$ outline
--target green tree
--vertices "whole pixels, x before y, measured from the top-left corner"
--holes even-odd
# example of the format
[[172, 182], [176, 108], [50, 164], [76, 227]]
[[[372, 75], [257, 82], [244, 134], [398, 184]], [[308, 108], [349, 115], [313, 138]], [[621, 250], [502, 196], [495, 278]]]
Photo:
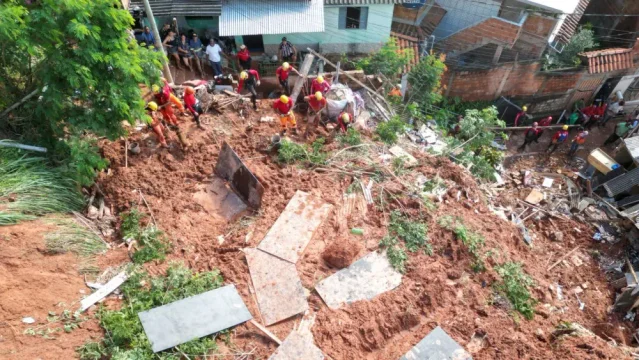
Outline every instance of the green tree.
[[441, 91], [442, 89], [441, 80], [442, 76], [447, 69], [444, 63], [444, 55], [434, 55], [432, 54], [421, 58], [419, 63], [412, 68], [408, 77], [408, 82], [410, 85], [410, 95], [409, 102], [416, 102], [421, 110], [429, 112], [433, 104], [439, 103], [442, 99]]
[[564, 48], [561, 53], [558, 53], [553, 50], [548, 50], [552, 53], [546, 54], [544, 65], [544, 70], [549, 70], [563, 68], [573, 67], [581, 65], [581, 59], [578, 55], [586, 50], [591, 49], [599, 45], [595, 40], [593, 30], [585, 28], [580, 28], [573, 36], [568, 44]]
[[67, 162], [72, 171], [83, 175], [78, 180], [85, 184], [90, 183], [92, 171], [86, 169], [103, 167], [105, 163], [83, 153], [84, 150], [96, 152], [96, 148], [77, 141], [88, 133], [113, 139], [125, 134], [121, 121], [132, 123], [144, 115], [144, 103], [141, 97], [140, 83], [150, 84], [159, 80], [162, 54], [139, 46], [127, 31], [133, 24], [132, 16], [115, 0], [42, 0], [26, 5], [24, 1], [8, 0], [0, 4], [0, 75], [0, 109], [5, 109], [35, 91], [35, 95], [22, 105], [6, 115], [7, 121], [0, 119], [0, 131], [33, 143], [39, 143], [52, 150], [56, 160], [67, 160], [76, 155], [81, 155], [80, 159]]
[[360, 60], [356, 63], [356, 67], [363, 70], [368, 74], [376, 74], [381, 73], [387, 77], [393, 79], [401, 72], [403, 67], [409, 64], [410, 61], [415, 55], [412, 49], [401, 49], [394, 38], [390, 38], [382, 47], [380, 50]]

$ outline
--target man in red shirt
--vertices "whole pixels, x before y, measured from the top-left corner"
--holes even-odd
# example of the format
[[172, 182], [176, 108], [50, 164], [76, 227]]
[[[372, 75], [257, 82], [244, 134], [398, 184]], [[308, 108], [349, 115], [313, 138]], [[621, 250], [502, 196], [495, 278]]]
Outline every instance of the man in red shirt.
[[286, 95], [289, 96], [290, 94], [290, 89], [288, 81], [289, 77], [290, 71], [294, 71], [295, 73], [299, 75], [299, 72], [287, 62], [284, 62], [276, 71], [276, 76], [280, 84], [283, 88]]
[[348, 112], [344, 111], [344, 112], [340, 113], [337, 119], [338, 125], [338, 131], [340, 130], [344, 132], [346, 132], [351, 123], [352, 117]]
[[260, 85], [260, 78], [259, 74], [256, 70], [251, 69], [240, 72], [240, 80], [237, 92], [240, 93], [244, 87], [251, 93], [251, 99], [253, 106], [254, 110], [257, 111], [256, 101], [257, 97], [256, 87]]
[[523, 106], [521, 111], [517, 114], [515, 119], [514, 124], [515, 127], [518, 126], [520, 119], [522, 122], [526, 120], [527, 116], [527, 106]]
[[576, 153], [579, 147], [579, 146], [584, 144], [586, 140], [586, 138], [589, 134], [588, 131], [583, 130], [579, 132], [579, 133], [573, 140], [571, 146], [571, 147], [568, 153], [568, 157], [573, 157]]
[[537, 129], [537, 137], [534, 141], [538, 142], [538, 139], [541, 138], [542, 134], [543, 134], [544, 130], [542, 127], [546, 127], [551, 125], [553, 120], [552, 116], [550, 116], [543, 119], [538, 122], [538, 125], [540, 128]]
[[281, 95], [279, 99], [274, 102], [273, 107], [276, 113], [280, 118], [281, 131], [280, 134], [282, 137], [286, 132], [289, 127], [295, 135], [297, 132], [297, 127], [296, 120], [294, 114], [292, 110], [293, 106], [293, 100], [288, 98], [286, 95]]
[[308, 124], [305, 132], [304, 137], [308, 136], [311, 127], [316, 128], [319, 123], [321, 119], [321, 114], [323, 110], [326, 106], [327, 102], [320, 91], [316, 91], [315, 94], [303, 98], [308, 103], [309, 107], [308, 116]]
[[564, 125], [561, 130], [557, 131], [555, 134], [552, 138], [551, 142], [547, 150], [547, 153], [552, 154], [558, 147], [560, 145], [565, 142], [565, 141], [568, 137], [569, 133], [568, 132], [568, 125]]
[[240, 66], [243, 70], [247, 70], [251, 68], [252, 59], [246, 45], [240, 45], [240, 50], [237, 54], [238, 61]]
[[323, 96], [324, 95], [330, 90], [330, 84], [326, 81], [322, 75], [318, 75], [317, 78], [312, 81], [311, 88], [311, 93], [321, 92]]
[[525, 140], [523, 144], [518, 149], [519, 151], [523, 151], [525, 150], [527, 145], [531, 144], [533, 141], [537, 142], [540, 135], [541, 129], [538, 128], [539, 123], [535, 122], [534, 122], [531, 128], [528, 129], [525, 134]]
[[200, 120], [200, 116], [203, 111], [199, 102], [195, 95], [195, 91], [193, 87], [187, 86], [184, 90], [184, 97], [183, 95], [185, 107], [190, 111], [193, 116], [198, 128], [203, 129]]

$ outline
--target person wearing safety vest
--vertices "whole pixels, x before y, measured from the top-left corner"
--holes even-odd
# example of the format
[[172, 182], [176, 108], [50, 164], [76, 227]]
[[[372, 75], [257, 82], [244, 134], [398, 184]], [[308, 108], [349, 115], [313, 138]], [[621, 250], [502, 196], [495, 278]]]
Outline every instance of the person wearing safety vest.
[[151, 119], [149, 125], [152, 129], [156, 135], [158, 140], [162, 147], [168, 147], [164, 134], [164, 127], [159, 119], [159, 115], [157, 112], [158, 106], [156, 102], [152, 101], [147, 104], [146, 108], [147, 112]]
[[538, 139], [543, 135], [544, 129], [541, 127], [546, 127], [551, 125], [553, 119], [552, 116], [549, 116], [543, 119], [538, 122], [539, 129], [537, 129], [537, 139], [534, 141], [538, 142]]
[[283, 136], [289, 127], [295, 135], [297, 132], [297, 125], [296, 121], [295, 116], [292, 110], [294, 103], [292, 99], [290, 99], [285, 95], [281, 95], [279, 99], [274, 102], [273, 107], [280, 119], [281, 130], [280, 135]]
[[165, 121], [170, 124], [177, 126], [178, 122], [171, 104], [175, 104], [183, 113], [184, 108], [181, 102], [173, 94], [170, 89], [167, 82], [162, 89], [157, 85], [152, 85], [152, 90], [154, 94], [156, 104], [157, 104], [163, 116]]
[[338, 131], [340, 130], [344, 132], [346, 132], [348, 127], [350, 126], [352, 120], [352, 116], [348, 113], [347, 112], [344, 112], [340, 113], [337, 119], [338, 125]]
[[533, 142], [538, 142], [539, 136], [540, 138], [540, 133], [542, 130], [538, 128], [538, 123], [534, 122], [531, 128], [528, 129], [525, 134], [525, 138], [524, 143], [520, 146], [518, 150], [523, 151], [525, 150], [527, 145], [531, 144]]
[[388, 95], [392, 98], [401, 99], [402, 95], [401, 91], [402, 87], [401, 84], [398, 84], [392, 88]]
[[325, 95], [330, 89], [330, 83], [324, 79], [323, 75], [318, 75], [316, 79], [313, 79], [311, 86], [311, 93], [314, 94], [319, 91], [323, 95]]
[[239, 94], [245, 87], [247, 91], [251, 93], [251, 101], [253, 105], [253, 110], [258, 111], [256, 103], [257, 96], [256, 87], [260, 85], [260, 78], [259, 74], [256, 70], [252, 69], [248, 69], [240, 73], [240, 79], [237, 91]]
[[193, 116], [198, 128], [203, 129], [200, 120], [200, 116], [203, 111], [200, 104], [199, 100], [195, 97], [195, 91], [193, 87], [187, 86], [184, 90], [184, 101], [186, 108], [190, 111]]
[[252, 59], [249, 51], [246, 46], [244, 44], [240, 46], [240, 50], [237, 54], [238, 61], [240, 66], [243, 70], [247, 70], [251, 68]]
[[320, 91], [316, 91], [315, 94], [303, 98], [308, 103], [309, 107], [308, 116], [308, 122], [304, 136], [307, 137], [310, 131], [311, 127], [316, 128], [321, 120], [321, 116], [322, 112], [327, 106], [327, 102]]
[[581, 130], [578, 134], [572, 141], [570, 149], [568, 153], [568, 157], [573, 157], [576, 153], [579, 148], [579, 146], [584, 144], [586, 140], [586, 138], [589, 134], [589, 132], [585, 130]]
[[514, 124], [515, 127], [518, 126], [520, 120], [524, 121], [527, 116], [527, 106], [522, 106], [522, 111], [518, 112], [515, 119]]
[[276, 71], [276, 76], [280, 84], [283, 88], [286, 95], [290, 97], [289, 77], [291, 71], [293, 71], [299, 75], [299, 72], [287, 62], [284, 62]]
[[551, 142], [546, 152], [550, 154], [552, 154], [558, 147], [560, 145], [565, 142], [565, 141], [568, 137], [568, 125], [564, 125], [561, 130], [557, 131], [555, 134], [552, 138]]

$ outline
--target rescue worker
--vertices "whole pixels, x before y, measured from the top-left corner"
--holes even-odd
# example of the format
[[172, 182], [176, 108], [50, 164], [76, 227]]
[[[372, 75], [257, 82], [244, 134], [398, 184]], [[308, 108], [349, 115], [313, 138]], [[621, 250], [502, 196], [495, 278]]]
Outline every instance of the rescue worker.
[[199, 100], [195, 97], [195, 91], [193, 87], [187, 86], [184, 90], [184, 103], [187, 109], [191, 112], [198, 127], [198, 128], [203, 129], [200, 121], [200, 117], [203, 111], [200, 104]]
[[533, 141], [537, 143], [540, 136], [539, 134], [542, 130], [538, 128], [539, 123], [535, 122], [534, 122], [531, 128], [528, 129], [525, 134], [525, 138], [524, 143], [517, 149], [520, 151], [525, 151], [527, 145], [531, 144]]
[[338, 124], [337, 131], [341, 130], [342, 132], [346, 132], [351, 123], [352, 117], [349, 113], [344, 111], [344, 112], [340, 113], [337, 119]]
[[283, 88], [284, 92], [287, 96], [290, 96], [290, 87], [288, 82], [290, 73], [292, 71], [299, 75], [299, 72], [287, 62], [284, 62], [276, 71], [276, 76], [280, 84]]
[[296, 121], [295, 116], [292, 110], [294, 103], [292, 99], [285, 95], [281, 95], [279, 99], [274, 102], [273, 107], [277, 115], [279, 116], [281, 128], [280, 135], [283, 136], [289, 128], [291, 129], [293, 134], [297, 134], [297, 125]]
[[630, 118], [624, 122], [620, 122], [616, 124], [614, 132], [607, 138], [603, 145], [605, 146], [613, 143], [619, 139], [625, 136], [629, 131], [633, 129], [639, 124], [639, 120]]
[[177, 126], [178, 122], [177, 118], [171, 105], [171, 92], [165, 88], [161, 88], [157, 85], [153, 85], [152, 89], [154, 93], [155, 101], [159, 108], [163, 116], [165, 121], [169, 124]]
[[538, 139], [541, 138], [542, 135], [544, 131], [543, 127], [546, 127], [551, 125], [553, 120], [552, 116], [550, 116], [548, 117], [543, 119], [537, 123], [540, 128], [537, 129], [537, 137], [534, 142], [538, 142]]
[[323, 96], [324, 95], [330, 90], [330, 84], [326, 81], [322, 75], [318, 75], [316, 79], [313, 79], [311, 86], [311, 93], [321, 92]]
[[151, 117], [151, 121], [149, 125], [152, 129], [156, 135], [158, 140], [162, 147], [168, 147], [164, 134], [165, 129], [160, 120], [157, 112], [158, 106], [156, 102], [152, 101], [147, 104], [146, 110], [147, 108], [147, 114]]
[[242, 44], [240, 47], [240, 51], [237, 54], [237, 58], [240, 66], [242, 70], [246, 70], [251, 69], [251, 67], [252, 59], [249, 51], [246, 46], [247, 45]]
[[319, 124], [321, 120], [321, 116], [322, 112], [327, 106], [327, 101], [323, 96], [321, 91], [317, 91], [315, 94], [303, 98], [308, 103], [309, 107], [308, 116], [308, 124], [304, 136], [306, 138], [309, 134], [311, 127], [316, 128]]
[[581, 130], [578, 134], [572, 141], [570, 149], [568, 153], [568, 157], [573, 157], [576, 153], [579, 148], [579, 146], [584, 144], [587, 136], [589, 135], [589, 132], [585, 130]]
[[241, 93], [242, 89], [245, 88], [251, 93], [251, 101], [253, 105], [253, 110], [258, 111], [256, 104], [257, 95], [256, 88], [258, 86], [260, 86], [260, 78], [259, 74], [256, 70], [252, 69], [241, 71], [240, 76], [240, 80], [237, 91], [239, 93]]
[[514, 124], [515, 127], [518, 126], [520, 119], [522, 122], [522, 123], [524, 122], [527, 116], [527, 106], [522, 106], [522, 111], [521, 111], [517, 114], [515, 119]]
[[394, 98], [400, 98], [402, 97], [401, 90], [401, 84], [397, 84], [397, 85], [393, 87], [389, 93], [389, 97]]
[[550, 144], [546, 152], [551, 155], [558, 147], [560, 145], [565, 142], [565, 141], [568, 137], [568, 125], [564, 125], [561, 130], [557, 131], [554, 136], [553, 136]]

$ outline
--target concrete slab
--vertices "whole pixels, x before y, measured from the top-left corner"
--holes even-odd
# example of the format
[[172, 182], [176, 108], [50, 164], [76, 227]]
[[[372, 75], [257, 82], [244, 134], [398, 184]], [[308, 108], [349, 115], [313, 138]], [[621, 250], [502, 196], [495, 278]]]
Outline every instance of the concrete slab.
[[275, 223], [270, 229], [258, 246], [258, 248], [262, 250], [292, 263], [296, 263], [313, 236], [317, 229], [327, 216], [333, 206], [325, 203], [320, 199], [316, 198], [307, 193], [301, 191], [297, 191]]
[[467, 352], [445, 332], [442, 328], [438, 326], [409, 351], [405, 355], [400, 358], [400, 360], [472, 360], [472, 356]]
[[302, 284], [296, 269], [295, 264], [281, 259], [258, 249], [249, 248], [244, 250], [248, 264], [251, 277], [256, 294], [258, 305], [266, 326], [268, 326], [295, 315], [304, 312], [309, 308]]
[[348, 268], [341, 270], [320, 282], [315, 288], [326, 304], [332, 309], [337, 309], [344, 304], [350, 303], [361, 300], [370, 300], [379, 295], [385, 292], [393, 289], [400, 285], [403, 276], [391, 266], [384, 252], [372, 252], [349, 266]]
[[242, 300], [233, 284], [190, 297], [140, 313], [138, 315], [154, 352], [159, 352], [195, 339], [212, 334], [252, 319], [251, 314]]
[[236, 191], [251, 208], [258, 209], [261, 205], [262, 198], [264, 191], [264, 187], [255, 176], [243, 163], [239, 157], [228, 144], [224, 142], [218, 158], [218, 161], [215, 168], [215, 174], [230, 183], [234, 191]]
[[319, 348], [315, 346], [313, 337], [311, 331], [292, 331], [282, 344], [279, 347], [267, 360], [323, 360], [325, 357]]
[[211, 183], [207, 184], [203, 184], [199, 186], [199, 191], [193, 195], [195, 202], [199, 204], [209, 215], [223, 218], [228, 221], [232, 222], [247, 212], [248, 208], [244, 201], [227, 186], [224, 180], [218, 177], [214, 177]]
[[389, 152], [396, 158], [404, 158], [406, 167], [412, 167], [418, 165], [418, 161], [409, 153], [404, 150], [404, 149], [397, 145], [395, 145], [389, 149]]

